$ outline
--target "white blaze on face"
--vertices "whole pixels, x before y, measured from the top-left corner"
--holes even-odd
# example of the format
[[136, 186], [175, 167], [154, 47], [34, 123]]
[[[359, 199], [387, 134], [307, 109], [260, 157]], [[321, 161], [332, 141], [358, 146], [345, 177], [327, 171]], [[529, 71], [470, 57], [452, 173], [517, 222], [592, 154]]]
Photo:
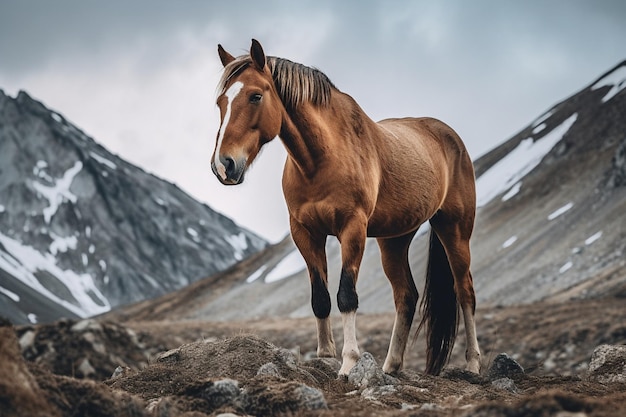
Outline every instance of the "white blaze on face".
[[226, 178], [226, 169], [219, 159], [220, 150], [225, 133], [231, 114], [231, 104], [243, 87], [244, 83], [237, 81], [231, 85], [224, 95], [227, 97], [227, 106], [223, 121], [219, 131], [217, 143], [214, 158], [214, 163], [218, 173], [224, 181]]

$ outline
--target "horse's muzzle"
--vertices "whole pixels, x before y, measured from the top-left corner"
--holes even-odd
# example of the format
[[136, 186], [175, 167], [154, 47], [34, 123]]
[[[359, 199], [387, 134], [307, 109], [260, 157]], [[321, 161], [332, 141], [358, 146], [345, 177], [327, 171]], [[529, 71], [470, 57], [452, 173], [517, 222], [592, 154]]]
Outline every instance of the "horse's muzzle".
[[223, 185], [235, 185], [243, 183], [246, 166], [246, 160], [243, 158], [237, 160], [228, 156], [219, 156], [219, 163], [216, 165], [214, 159], [211, 163], [211, 167], [213, 172]]

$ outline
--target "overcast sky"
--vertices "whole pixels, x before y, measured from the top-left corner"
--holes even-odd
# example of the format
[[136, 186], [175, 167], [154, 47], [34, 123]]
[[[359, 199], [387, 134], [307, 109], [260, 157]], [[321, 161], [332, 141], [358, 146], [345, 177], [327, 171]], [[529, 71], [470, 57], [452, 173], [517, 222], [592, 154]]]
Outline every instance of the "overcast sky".
[[223, 187], [211, 173], [209, 164], [220, 119], [215, 103], [215, 88], [222, 69], [215, 49], [219, 42], [234, 56], [247, 52], [251, 38], [259, 39], [268, 55], [279, 56], [319, 68], [326, 73], [339, 89], [353, 96], [373, 120], [397, 116], [432, 116], [442, 119], [459, 132], [474, 159], [510, 137], [554, 104], [584, 87], [626, 57], [626, 1], [577, 0], [473, 1], [266, 1], [29, 0], [0, 0], [0, 88], [13, 97], [22, 89], [60, 113], [114, 153], [179, 186], [203, 202], [274, 242], [288, 233], [287, 214], [279, 183], [285, 154], [279, 141], [271, 142], [246, 177], [246, 183], [237, 187]]

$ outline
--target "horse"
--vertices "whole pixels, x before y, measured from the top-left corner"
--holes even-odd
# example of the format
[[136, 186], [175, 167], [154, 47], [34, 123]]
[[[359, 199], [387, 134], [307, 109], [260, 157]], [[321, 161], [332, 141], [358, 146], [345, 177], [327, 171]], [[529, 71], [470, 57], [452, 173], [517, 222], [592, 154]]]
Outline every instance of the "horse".
[[246, 171], [265, 144], [278, 137], [288, 152], [281, 182], [288, 211], [291, 235], [307, 266], [311, 288], [311, 307], [316, 318], [318, 357], [336, 357], [336, 349], [330, 322], [331, 300], [327, 286], [326, 236], [336, 236], [340, 244], [342, 265], [337, 300], [343, 326], [342, 363], [338, 375], [347, 376], [361, 356], [356, 337], [357, 279], [367, 237], [375, 237], [380, 248], [383, 269], [392, 287], [396, 313], [387, 355], [382, 368], [385, 373], [394, 374], [403, 368], [404, 354], [417, 307], [419, 295], [408, 263], [408, 248], [420, 225], [428, 220], [431, 228], [424, 298], [421, 304], [422, 319], [417, 330], [425, 329], [427, 345], [426, 373], [438, 375], [448, 361], [457, 333], [460, 309], [465, 323], [467, 371], [480, 373], [480, 352], [476, 336], [475, 313], [476, 301], [470, 269], [470, 238], [474, 224], [476, 204], [474, 167], [465, 147], [456, 131], [434, 118], [396, 118], [373, 122], [351, 96], [340, 91], [322, 71], [283, 58], [267, 56], [259, 42], [253, 39], [249, 53], [236, 58], [218, 44], [218, 54], [224, 69], [216, 91], [221, 121], [211, 162], [212, 171], [223, 185], [234, 185], [243, 183]]

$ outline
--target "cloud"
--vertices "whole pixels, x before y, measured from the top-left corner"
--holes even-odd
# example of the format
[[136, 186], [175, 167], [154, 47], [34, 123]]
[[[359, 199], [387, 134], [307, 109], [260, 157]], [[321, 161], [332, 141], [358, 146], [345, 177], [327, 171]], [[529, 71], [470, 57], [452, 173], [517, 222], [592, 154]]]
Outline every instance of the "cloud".
[[241, 187], [223, 187], [211, 176], [208, 163], [214, 144], [220, 116], [215, 107], [215, 89], [221, 69], [216, 52], [217, 42], [236, 55], [246, 52], [253, 37], [261, 41], [267, 53], [321, 68], [341, 90], [351, 95], [373, 119], [397, 116], [437, 116], [460, 132], [474, 158], [503, 141], [556, 102], [578, 90], [624, 58], [622, 44], [626, 36], [626, 4], [622, 1], [585, 2], [572, 0], [508, 2], [450, 0], [443, 2], [333, 1], [327, 0], [291, 2], [273, 0], [214, 2], [188, 0], [184, 2], [111, 0], [106, 2], [28, 0], [3, 2], [0, 13], [0, 87], [12, 95], [23, 89], [65, 115], [108, 148], [144, 168], [170, 180], [223, 213], [274, 240], [287, 233], [287, 216], [279, 184], [285, 153], [277, 140], [261, 155]]

